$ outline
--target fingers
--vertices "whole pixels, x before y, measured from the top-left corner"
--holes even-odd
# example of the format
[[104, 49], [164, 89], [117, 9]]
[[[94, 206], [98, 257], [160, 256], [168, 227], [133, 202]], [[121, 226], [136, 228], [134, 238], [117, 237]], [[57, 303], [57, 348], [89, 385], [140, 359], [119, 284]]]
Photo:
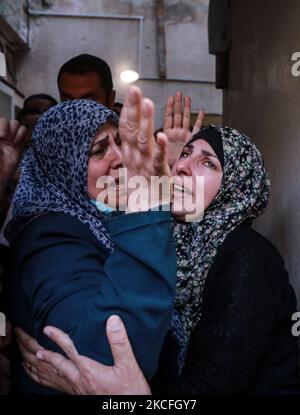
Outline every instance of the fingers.
[[22, 142], [26, 137], [26, 128], [25, 126], [21, 126], [19, 122], [16, 120], [12, 120], [8, 121], [7, 119], [2, 117], [1, 119], [0, 117], [0, 139], [2, 139], [10, 142], [16, 144], [22, 143]]
[[66, 358], [60, 354], [47, 350], [43, 350], [36, 353], [36, 358], [51, 365], [52, 369], [61, 377], [69, 383], [75, 384], [79, 382], [80, 377], [80, 373], [77, 367], [74, 362]]
[[3, 139], [8, 137], [9, 135], [9, 121], [5, 118], [1, 117], [0, 120], [0, 139]]
[[184, 99], [184, 106], [183, 121], [182, 125], [185, 130], [189, 131], [190, 130], [190, 126], [191, 108], [191, 99], [189, 96], [185, 96]]
[[142, 94], [140, 89], [135, 86], [131, 86], [127, 95], [120, 115], [119, 128], [120, 134], [122, 141], [127, 142], [134, 145], [135, 143], [133, 141], [140, 124], [141, 112], [141, 108]]
[[142, 154], [149, 153], [153, 147], [154, 143], [154, 105], [152, 101], [145, 97], [142, 101], [142, 113], [140, 126], [139, 131], [137, 138], [138, 143], [138, 147]]
[[174, 127], [176, 128], [180, 128], [182, 125], [182, 93], [178, 91], [175, 96], [175, 101], [174, 120]]
[[9, 124], [9, 128], [10, 136], [12, 140], [13, 142], [14, 140], [14, 139], [20, 125], [18, 121], [16, 120], [10, 120]]
[[20, 328], [16, 328], [15, 331], [17, 338], [18, 343], [20, 344], [30, 352], [35, 353], [40, 350], [44, 348], [43, 347], [39, 345], [37, 341]]
[[188, 95], [184, 97], [183, 106], [182, 105], [183, 93], [177, 90], [175, 97], [169, 97], [166, 104], [164, 118], [164, 123], [163, 130], [166, 131], [173, 128], [182, 128], [189, 132], [190, 127], [191, 105], [191, 99]]
[[199, 111], [196, 121], [194, 125], [192, 133], [193, 135], [200, 131], [205, 115], [204, 111], [200, 110], [202, 111]]
[[49, 326], [48, 326], [44, 328], [43, 332], [65, 352], [69, 359], [71, 359], [74, 363], [78, 360], [79, 355], [73, 343], [73, 342], [68, 335], [61, 330], [55, 327]]
[[23, 142], [23, 141], [26, 137], [26, 127], [21, 125], [17, 130], [17, 131], [14, 138], [14, 143], [18, 144]]
[[42, 383], [41, 383], [40, 379], [36, 371], [37, 370], [32, 370], [32, 367], [26, 363], [22, 363], [23, 366], [25, 371], [29, 377], [37, 383], [44, 384]]
[[173, 115], [174, 97], [172, 96], [170, 96], [167, 101], [165, 108], [164, 121], [163, 129], [164, 131], [172, 128], [173, 126]]
[[[23, 363], [24, 370], [31, 379], [36, 382], [46, 387], [58, 390], [70, 394], [75, 394], [71, 384], [68, 383], [64, 378], [60, 377], [56, 374], [51, 374], [48, 372], [42, 372], [36, 369], [36, 368], [25, 363]], [[49, 365], [50, 369], [52, 367]]]
[[115, 366], [123, 367], [124, 368], [138, 366], [136, 361], [130, 344], [128, 338], [126, 330], [123, 324], [121, 319], [117, 316], [110, 316], [107, 321], [106, 330], [108, 339], [111, 349], [115, 364]]
[[24, 361], [25, 362], [31, 365], [35, 365], [39, 362], [38, 361], [36, 357], [36, 354], [31, 352], [32, 351], [28, 351], [28, 349], [24, 348], [24, 346], [20, 343], [18, 343], [19, 349], [21, 354]]
[[156, 146], [154, 151], [153, 160], [154, 165], [156, 171], [160, 171], [164, 174], [169, 171], [169, 175], [168, 175], [170, 178], [171, 173], [168, 168], [168, 139], [165, 133], [159, 132], [157, 135]]

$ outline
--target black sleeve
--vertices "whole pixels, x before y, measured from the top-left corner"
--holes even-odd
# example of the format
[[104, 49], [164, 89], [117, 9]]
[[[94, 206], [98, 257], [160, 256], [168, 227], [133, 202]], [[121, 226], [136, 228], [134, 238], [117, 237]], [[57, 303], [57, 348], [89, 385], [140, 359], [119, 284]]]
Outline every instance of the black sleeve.
[[241, 393], [246, 390], [266, 349], [274, 323], [280, 307], [280, 299], [282, 295], [282, 285], [286, 278], [283, 266], [279, 263], [279, 269], [275, 270], [272, 261], [272, 256], [268, 256], [264, 251], [249, 249], [242, 249], [231, 254], [223, 264], [205, 294], [203, 314], [201, 321], [192, 333], [186, 366], [181, 375], [173, 382], [164, 385], [160, 384], [161, 391], [174, 394], [232, 394]]

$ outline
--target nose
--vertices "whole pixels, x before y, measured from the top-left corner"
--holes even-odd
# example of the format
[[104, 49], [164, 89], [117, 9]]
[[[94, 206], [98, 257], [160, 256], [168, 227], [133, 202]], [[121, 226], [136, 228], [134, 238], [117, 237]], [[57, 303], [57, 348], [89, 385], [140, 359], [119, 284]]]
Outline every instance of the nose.
[[118, 169], [122, 167], [123, 165], [123, 158], [121, 150], [119, 146], [114, 143], [113, 147], [111, 164], [111, 168], [114, 169]]
[[175, 164], [175, 174], [180, 175], [191, 176], [192, 174], [191, 166], [191, 162], [189, 158], [185, 158], [183, 159], [179, 159]]

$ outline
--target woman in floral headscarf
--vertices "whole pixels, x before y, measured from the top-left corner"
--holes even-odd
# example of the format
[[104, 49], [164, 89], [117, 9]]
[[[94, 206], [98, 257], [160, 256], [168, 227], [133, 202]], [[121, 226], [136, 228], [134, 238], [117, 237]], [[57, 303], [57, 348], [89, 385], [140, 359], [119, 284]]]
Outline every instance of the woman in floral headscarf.
[[[270, 242], [251, 228], [251, 221], [262, 214], [267, 207], [270, 184], [260, 153], [248, 137], [231, 128], [210, 126], [196, 133], [187, 143], [173, 167], [172, 173], [174, 178], [173, 214], [175, 219], [173, 232], [177, 251], [177, 277], [176, 298], [169, 331], [161, 355], [159, 369], [151, 385], [154, 392], [193, 394], [288, 394], [300, 392], [297, 373], [298, 355], [297, 342], [291, 331], [291, 318], [296, 309], [296, 299], [280, 254]], [[86, 383], [87, 373], [93, 368], [92, 384], [94, 393], [123, 393], [122, 384], [125, 380], [138, 390], [141, 381], [136, 380], [136, 365], [132, 353], [128, 361], [127, 371], [118, 371], [119, 361], [115, 361], [114, 371], [97, 363], [92, 364], [74, 353], [74, 348], [72, 353], [68, 353], [69, 363], [52, 382], [62, 382], [61, 387], [70, 393], [92, 393]], [[199, 222], [185, 222], [187, 209], [175, 209], [182, 197], [183, 189], [195, 199], [197, 191], [197, 175], [204, 179], [203, 216]], [[61, 360], [51, 352], [42, 351], [34, 341], [23, 337], [23, 343], [32, 353], [40, 350], [38, 357], [57, 368]], [[49, 382], [49, 373], [30, 354], [30, 360], [36, 370], [31, 376], [38, 382]], [[71, 344], [61, 332], [52, 327], [52, 335], [59, 345]], [[114, 379], [114, 387], [107, 389], [107, 378]], [[185, 178], [190, 178], [189, 183], [185, 183]]]

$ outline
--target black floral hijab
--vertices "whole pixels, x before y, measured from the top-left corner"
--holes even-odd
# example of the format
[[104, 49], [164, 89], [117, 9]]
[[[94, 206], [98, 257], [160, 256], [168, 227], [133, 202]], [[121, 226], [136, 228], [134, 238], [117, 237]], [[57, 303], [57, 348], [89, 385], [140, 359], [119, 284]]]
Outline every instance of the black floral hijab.
[[[177, 281], [175, 307], [171, 322], [171, 329], [172, 333], [180, 345], [180, 352], [178, 360], [180, 374], [184, 363], [190, 335], [192, 331], [201, 319], [202, 307], [202, 294], [207, 275], [213, 263], [218, 250], [229, 234], [239, 225], [248, 218], [256, 218], [264, 212], [268, 203], [270, 184], [260, 152], [247, 136], [233, 129], [226, 127], [209, 126], [217, 131], [222, 139], [224, 159], [223, 176], [221, 187], [217, 195], [205, 212], [203, 218], [200, 222], [182, 224], [174, 223], [174, 235], [177, 253]], [[198, 133], [200, 139], [202, 133]]]
[[71, 100], [50, 108], [39, 120], [33, 134], [31, 147], [27, 150], [22, 163], [21, 176], [14, 199], [13, 217], [6, 228], [5, 234], [10, 243], [28, 223], [38, 216], [52, 212], [61, 212], [76, 217], [83, 223], [87, 225], [99, 241], [111, 251], [112, 243], [101, 221], [101, 213], [90, 202], [87, 187], [87, 177], [88, 155], [91, 146], [92, 140], [102, 125], [109, 121], [116, 124], [118, 119], [116, 114], [102, 105], [90, 100]]

